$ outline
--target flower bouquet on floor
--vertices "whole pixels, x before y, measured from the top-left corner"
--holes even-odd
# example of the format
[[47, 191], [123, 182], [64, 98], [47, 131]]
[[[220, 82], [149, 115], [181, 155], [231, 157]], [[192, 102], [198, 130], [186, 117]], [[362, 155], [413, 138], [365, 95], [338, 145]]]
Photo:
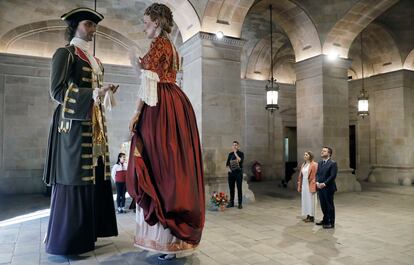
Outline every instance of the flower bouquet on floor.
[[212, 194], [210, 201], [212, 211], [213, 210], [217, 210], [215, 209], [222, 211], [224, 210], [228, 203], [228, 195], [227, 195], [223, 192], [218, 192], [214, 191]]

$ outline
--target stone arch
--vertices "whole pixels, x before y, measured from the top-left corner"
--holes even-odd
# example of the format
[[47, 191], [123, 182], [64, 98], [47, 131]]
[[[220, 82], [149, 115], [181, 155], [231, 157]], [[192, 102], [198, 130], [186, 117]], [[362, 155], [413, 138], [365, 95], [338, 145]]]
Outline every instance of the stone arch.
[[269, 14], [268, 7], [270, 3], [273, 5], [273, 17], [274, 23], [276, 23], [280, 26], [287, 36], [293, 48], [296, 62], [304, 60], [315, 56], [321, 54], [321, 43], [315, 26], [313, 22], [303, 9], [292, 1], [286, 0], [273, 1], [263, 0], [256, 3], [250, 8], [249, 13], [259, 15], [268, 21]]
[[211, 0], [206, 3], [202, 19], [202, 31], [214, 33], [221, 31], [225, 34], [223, 35], [239, 38], [241, 33], [242, 28], [244, 19], [247, 13], [254, 2], [254, 0], [237, 1], [229, 0]]
[[359, 79], [360, 77], [357, 72], [356, 72], [354, 68], [350, 67], [348, 70], [348, 77], [351, 77], [351, 79]]
[[[273, 57], [274, 65], [274, 75], [278, 82], [287, 83], [293, 83], [296, 78], [295, 77], [293, 66], [295, 59], [293, 50], [286, 36], [280, 33], [274, 33], [274, 53]], [[270, 76], [270, 36], [265, 37], [257, 42], [250, 55], [246, 58], [247, 62], [245, 78], [259, 80], [267, 80]]]
[[328, 34], [323, 46], [323, 54], [335, 54], [346, 59], [353, 41], [363, 29], [367, 27], [373, 20], [393, 5], [399, 1], [397, 0], [361, 0], [352, 7], [335, 25]]
[[[378, 24], [372, 23], [363, 31], [363, 47], [364, 55], [363, 53], [364, 65], [364, 77], [369, 77], [369, 76], [398, 70], [402, 68], [401, 56], [395, 40], [391, 34], [382, 26]], [[349, 58], [353, 60], [351, 67], [355, 72], [356, 78], [362, 78], [361, 69], [361, 61], [360, 38], [360, 34], [352, 44], [349, 50]]]
[[156, 3], [154, 2], [162, 3], [166, 5], [171, 9], [173, 13], [174, 21], [177, 25], [181, 33], [183, 41], [184, 42], [201, 30], [201, 25], [200, 20], [193, 6], [190, 1], [184, 0], [155, 0], [157, 1], [150, 1]]
[[[132, 0], [128, 1], [118, 1], [117, 4], [111, 4], [111, 1], [98, 1], [96, 9], [106, 17], [99, 25], [105, 26], [114, 30], [134, 41], [145, 37], [142, 31], [142, 25], [141, 20], [146, 7], [155, 2], [160, 2], [165, 4], [171, 8], [174, 16], [174, 21], [179, 29], [183, 39], [185, 41], [201, 30], [201, 25], [200, 20], [190, 1], [186, 0]], [[37, 0], [35, 1], [27, 1], [23, 4], [19, 1], [0, 1], [0, 7], [3, 11], [8, 9], [12, 12], [3, 12], [2, 23], [0, 30], [0, 36], [13, 29], [23, 25], [29, 25], [38, 21], [47, 21], [57, 19], [64, 13], [74, 8], [82, 6], [93, 7], [93, 3], [88, 3], [91, 1], [61, 1], [56, 5], [51, 5], [49, 0]], [[19, 20], [15, 19], [16, 14], [19, 14]]]
[[[0, 40], [0, 51], [7, 53], [8, 52], [13, 51], [13, 45], [23, 39], [28, 38], [33, 35], [51, 32], [58, 32], [60, 36], [57, 41], [51, 42], [51, 46], [57, 46], [55, 47], [49, 47], [50, 49], [41, 54], [38, 54], [34, 42], [32, 49], [32, 54], [20, 53], [22, 54], [47, 57], [50, 57], [54, 51], [59, 46], [64, 45], [63, 33], [67, 26], [60, 20], [53, 20], [41, 21], [20, 26], [4, 34]], [[97, 30], [97, 38], [101, 37], [106, 39], [115, 44], [119, 48], [124, 50], [123, 53], [126, 53], [130, 47], [137, 47], [141, 54], [145, 49], [141, 47], [131, 40], [118, 32], [100, 25]], [[104, 62], [108, 62], [105, 56], [100, 59]]]
[[406, 69], [414, 71], [414, 49], [412, 50], [411, 51], [406, 58], [404, 62], [404, 64], [403, 68]]

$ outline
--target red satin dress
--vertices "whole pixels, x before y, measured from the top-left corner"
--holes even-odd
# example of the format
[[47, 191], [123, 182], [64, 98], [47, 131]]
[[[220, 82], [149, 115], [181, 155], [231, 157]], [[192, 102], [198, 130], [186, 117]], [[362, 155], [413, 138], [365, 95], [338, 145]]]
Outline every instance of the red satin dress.
[[182, 90], [176, 84], [176, 73], [175, 66], [179, 64], [179, 56], [170, 40], [165, 37], [157, 37], [152, 43], [149, 51], [141, 60], [142, 69], [150, 70], [157, 73], [160, 79], [157, 88], [158, 103], [155, 107], [144, 104], [136, 129], [137, 133], [133, 136], [128, 167], [127, 184], [128, 193], [135, 199], [137, 206], [137, 227], [135, 239], [135, 245], [141, 248], [168, 254], [181, 252], [195, 249], [200, 242], [205, 220], [205, 204], [202, 155], [198, 130], [194, 111], [189, 100]]

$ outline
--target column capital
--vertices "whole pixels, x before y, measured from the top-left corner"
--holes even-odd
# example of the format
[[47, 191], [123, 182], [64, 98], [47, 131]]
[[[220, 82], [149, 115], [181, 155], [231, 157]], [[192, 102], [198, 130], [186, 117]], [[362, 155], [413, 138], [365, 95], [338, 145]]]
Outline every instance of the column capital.
[[181, 45], [180, 50], [181, 53], [184, 54], [191, 52], [194, 48], [194, 46], [198, 47], [202, 45], [204, 46], [208, 45], [217, 48], [222, 48], [236, 50], [241, 50], [243, 47], [246, 41], [238, 38], [229, 37], [225, 36], [221, 39], [218, 39], [215, 34], [204, 32], [199, 32], [193, 36]]
[[202, 40], [206, 40], [216, 45], [222, 46], [226, 46], [237, 47], [242, 48], [244, 44], [246, 41], [239, 38], [237, 38], [225, 36], [221, 39], [218, 39], [215, 34], [210, 33], [206, 32], [202, 32], [200, 31], [185, 42], [184, 42], [182, 46], [186, 46], [188, 45], [190, 46], [195, 42]]
[[[223, 37], [222, 39], [218, 39], [215, 34], [208, 33], [204, 32], [199, 32], [181, 45], [180, 49], [180, 53], [183, 58], [183, 66], [190, 64], [196, 60], [200, 58], [207, 60], [223, 60], [223, 61], [240, 63], [241, 53], [245, 41], [237, 38], [227, 37]], [[240, 73], [237, 75], [240, 76]]]
[[[352, 60], [344, 58], [339, 57], [334, 59], [330, 59], [327, 55], [321, 54], [320, 55], [312, 57], [302, 61], [295, 63], [295, 68], [297, 77], [297, 81], [303, 80], [316, 75], [332, 75], [329, 73], [334, 73], [334, 75], [338, 77], [343, 75], [343, 78], [347, 80], [347, 72], [352, 62]], [[338, 71], [344, 73], [338, 75]]]

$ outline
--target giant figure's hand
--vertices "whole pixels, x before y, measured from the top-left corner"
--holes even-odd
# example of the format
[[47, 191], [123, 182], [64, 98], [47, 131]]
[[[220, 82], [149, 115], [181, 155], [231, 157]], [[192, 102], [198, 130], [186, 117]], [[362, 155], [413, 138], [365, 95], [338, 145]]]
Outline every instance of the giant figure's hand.
[[100, 97], [104, 97], [107, 91], [111, 90], [114, 94], [115, 93], [119, 86], [120, 85], [116, 86], [113, 84], [110, 84], [103, 86], [98, 90], [98, 94]]
[[132, 117], [130, 122], [129, 125], [129, 131], [132, 133], [130, 134], [134, 134], [136, 131], [135, 127], [139, 120], [140, 116], [140, 112], [135, 112], [133, 117]]

